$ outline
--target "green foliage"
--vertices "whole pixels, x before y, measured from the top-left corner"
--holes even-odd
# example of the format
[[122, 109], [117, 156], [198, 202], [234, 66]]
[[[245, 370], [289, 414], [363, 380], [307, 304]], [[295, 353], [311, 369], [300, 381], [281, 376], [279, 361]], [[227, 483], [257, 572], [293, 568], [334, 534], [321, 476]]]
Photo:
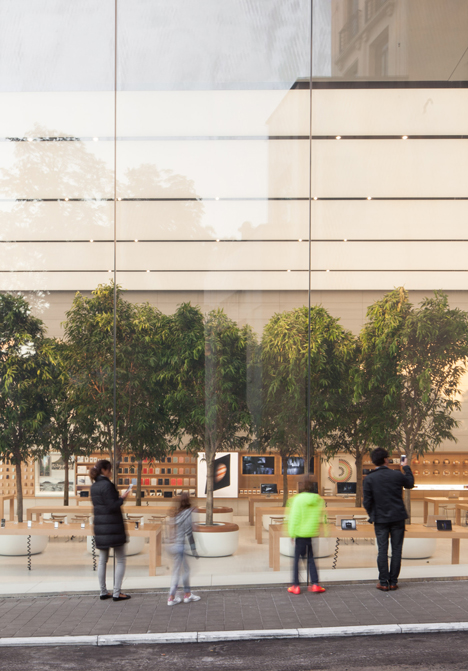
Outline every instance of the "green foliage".
[[28, 304], [21, 296], [7, 293], [0, 293], [0, 457], [16, 466], [17, 505], [18, 519], [22, 521], [23, 510], [21, 472], [22, 463], [41, 454], [40, 446], [43, 432], [49, 420], [47, 404], [43, 393], [47, 375], [48, 352], [44, 337], [43, 322], [32, 315]]
[[[121, 288], [117, 286], [116, 335], [116, 462], [113, 469], [117, 470], [123, 451], [132, 454], [140, 460], [146, 457], [159, 457], [166, 453], [168, 446], [168, 435], [173, 431], [173, 423], [165, 411], [163, 403], [166, 390], [160, 379], [162, 347], [162, 316], [160, 312], [148, 304], [139, 305], [123, 300]], [[77, 293], [65, 324], [65, 338], [72, 354], [69, 360], [69, 371], [71, 383], [71, 396], [81, 420], [94, 421], [95, 430], [90, 439], [94, 449], [105, 451], [112, 455], [114, 440], [114, 287], [112, 283], [106, 285], [99, 285], [89, 299]]]
[[192, 452], [205, 451], [207, 465], [207, 523], [212, 524], [213, 488], [213, 463], [217, 452], [240, 449], [249, 443], [251, 431], [251, 415], [248, 405], [248, 361], [255, 347], [255, 339], [251, 329], [247, 326], [241, 328], [221, 310], [214, 310], [204, 317], [199, 308], [186, 303], [180, 306], [172, 317], [166, 317], [166, 343], [164, 359], [166, 365], [161, 379], [171, 388], [165, 400], [169, 414], [176, 419], [180, 435], [186, 434], [188, 442], [185, 448]]
[[444, 440], [457, 441], [452, 431], [459, 425], [453, 414], [460, 409], [460, 383], [468, 362], [468, 314], [456, 308], [450, 308], [447, 295], [441, 292], [435, 292], [433, 297], [427, 297], [417, 306], [411, 305], [407, 292], [401, 287], [388, 294], [368, 309], [368, 322], [362, 330], [363, 351], [372, 363], [372, 380], [369, 390], [377, 390], [380, 386], [385, 390], [384, 401], [386, 407], [392, 409], [398, 419], [397, 444], [401, 452], [406, 454], [410, 463], [413, 456], [422, 455], [437, 448]]
[[[265, 327], [259, 357], [262, 379], [261, 401], [256, 410], [258, 445], [266, 449], [276, 449], [284, 460], [299, 453], [305, 454], [307, 442], [307, 404], [309, 325], [308, 308], [304, 307], [274, 315]], [[351, 354], [353, 346], [352, 336], [322, 306], [313, 306], [310, 313], [310, 405], [312, 454], [338, 420], [341, 409], [340, 404], [343, 382], [347, 368], [347, 361]], [[288, 489], [286, 480], [283, 489], [286, 495]]]

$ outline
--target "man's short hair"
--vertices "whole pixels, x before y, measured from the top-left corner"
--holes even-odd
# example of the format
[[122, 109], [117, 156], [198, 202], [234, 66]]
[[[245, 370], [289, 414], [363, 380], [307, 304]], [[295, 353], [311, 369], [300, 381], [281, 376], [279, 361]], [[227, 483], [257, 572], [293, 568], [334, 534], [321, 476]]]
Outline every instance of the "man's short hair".
[[384, 465], [385, 459], [389, 456], [387, 450], [379, 447], [379, 448], [374, 449], [371, 454], [371, 459], [375, 466], [380, 466]]

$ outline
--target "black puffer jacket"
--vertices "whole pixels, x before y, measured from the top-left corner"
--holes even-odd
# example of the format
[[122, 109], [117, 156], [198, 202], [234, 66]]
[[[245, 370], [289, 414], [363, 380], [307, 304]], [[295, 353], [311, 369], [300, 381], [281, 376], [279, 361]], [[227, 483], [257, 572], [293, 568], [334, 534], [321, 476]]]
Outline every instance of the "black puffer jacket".
[[91, 496], [94, 508], [94, 532], [97, 549], [104, 549], [118, 547], [124, 545], [127, 541], [121, 509], [124, 500], [119, 495], [113, 483], [105, 476], [99, 475], [91, 488]]

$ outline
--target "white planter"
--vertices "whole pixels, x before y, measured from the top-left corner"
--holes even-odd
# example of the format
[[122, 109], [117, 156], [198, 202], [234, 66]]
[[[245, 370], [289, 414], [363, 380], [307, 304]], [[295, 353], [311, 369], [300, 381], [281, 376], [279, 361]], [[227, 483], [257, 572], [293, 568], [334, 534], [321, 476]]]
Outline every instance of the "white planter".
[[[142, 536], [132, 536], [128, 537], [129, 541], [125, 545], [125, 551], [126, 556], [131, 556], [136, 555], [142, 552], [144, 548], [145, 542], [145, 538]], [[92, 537], [88, 535], [87, 540], [87, 551], [92, 555]], [[111, 548], [110, 552], [110, 556], [113, 556], [113, 549]], [[96, 548], [96, 554], [99, 554], [99, 550]]]
[[[23, 556], [28, 554], [27, 545], [27, 535], [2, 535], [0, 538], [0, 555], [5, 556]], [[48, 536], [36, 535], [37, 536], [31, 535], [31, 554], [38, 554], [43, 552], [47, 546], [48, 542]]]
[[274, 523], [271, 518], [280, 517], [284, 517], [284, 515], [280, 512], [279, 511], [277, 515], [271, 514], [263, 515], [262, 517], [262, 521], [263, 529], [268, 532], [269, 530], [270, 525]]
[[[416, 538], [405, 538], [403, 543], [402, 554], [402, 559], [426, 559], [432, 557], [436, 549], [436, 538], [430, 538], [424, 539]], [[389, 553], [391, 556], [391, 545], [389, 542]]]
[[[331, 556], [333, 553], [335, 543], [335, 539], [330, 537], [312, 538], [313, 554], [315, 559]], [[291, 557], [294, 557], [294, 546], [295, 548], [294, 540], [288, 537], [280, 537], [280, 554]]]
[[[215, 507], [213, 510], [213, 523], [221, 522], [232, 523], [233, 521], [233, 509], [229, 507]], [[197, 507], [192, 514], [192, 518], [194, 523], [204, 523], [206, 519], [206, 508]]]
[[209, 527], [203, 530], [204, 524], [199, 524], [195, 525], [193, 534], [197, 551], [200, 557], [223, 557], [232, 555], [237, 551], [239, 539], [239, 528], [237, 524], [227, 523], [216, 523]]

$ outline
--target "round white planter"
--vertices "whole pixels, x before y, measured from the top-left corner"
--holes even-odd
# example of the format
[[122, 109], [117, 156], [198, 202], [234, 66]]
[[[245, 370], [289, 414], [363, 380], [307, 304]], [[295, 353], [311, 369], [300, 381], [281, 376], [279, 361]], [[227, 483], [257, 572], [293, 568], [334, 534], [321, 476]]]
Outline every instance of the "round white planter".
[[[221, 522], [232, 523], [233, 521], [233, 509], [229, 507], [213, 507], [213, 523]], [[197, 507], [192, 514], [192, 518], [194, 523], [204, 523], [206, 518], [206, 507]]]
[[203, 524], [195, 524], [193, 534], [197, 551], [200, 557], [223, 557], [232, 555], [237, 551], [239, 539], [239, 528], [237, 524], [221, 522], [208, 527]]
[[265, 515], [262, 516], [262, 521], [263, 529], [268, 532], [269, 530], [269, 526], [273, 523], [272, 518], [277, 517], [284, 517], [284, 516], [280, 511], [277, 516], [271, 514]]
[[[2, 535], [0, 538], [0, 555], [5, 556], [22, 556], [28, 554], [27, 545], [27, 536], [17, 535]], [[31, 535], [31, 554], [38, 554], [43, 552], [47, 546], [48, 542], [48, 536]]]
[[[313, 550], [314, 559], [327, 557], [333, 554], [335, 539], [330, 537], [312, 538]], [[294, 549], [295, 545], [291, 538], [287, 537], [280, 537], [280, 554], [291, 557], [294, 557]]]
[[[436, 548], [436, 539], [432, 538], [423, 539], [415, 538], [405, 538], [403, 543], [402, 554], [402, 559], [426, 559], [432, 557]], [[389, 542], [389, 554], [391, 557], [391, 546]]]
[[[139, 554], [143, 551], [145, 542], [145, 538], [141, 536], [129, 536], [128, 541], [125, 545], [126, 556], [131, 556]], [[87, 549], [88, 553], [92, 554], [92, 537], [88, 535], [87, 540]], [[110, 556], [113, 556], [113, 551], [111, 548], [110, 552]], [[99, 555], [99, 551], [97, 548], [95, 553]]]

